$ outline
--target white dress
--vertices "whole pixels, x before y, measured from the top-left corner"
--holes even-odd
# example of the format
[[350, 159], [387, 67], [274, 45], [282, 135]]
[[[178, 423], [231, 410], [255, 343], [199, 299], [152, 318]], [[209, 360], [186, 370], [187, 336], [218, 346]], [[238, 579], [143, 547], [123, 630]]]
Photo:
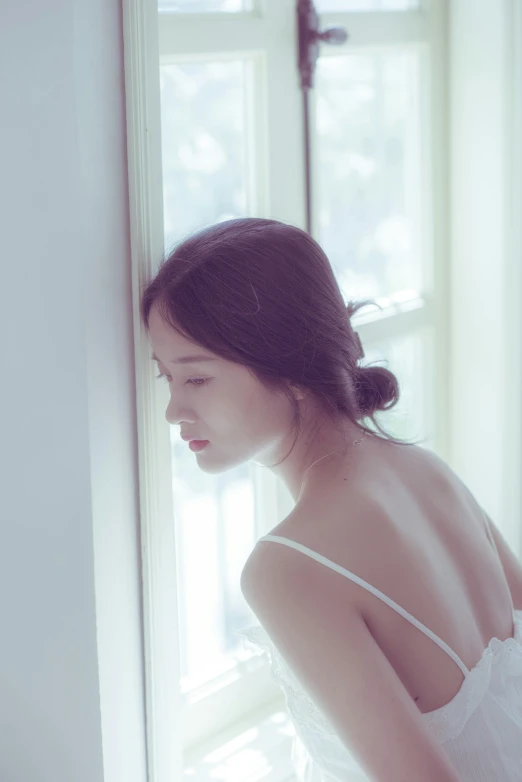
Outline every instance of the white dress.
[[[492, 637], [476, 666], [469, 670], [449, 646], [410, 614], [381, 592], [349, 571], [299, 543], [279, 536], [267, 535], [260, 539], [283, 544], [299, 551], [352, 580], [377, 596], [429, 637], [453, 659], [465, 676], [461, 688], [450, 702], [440, 708], [422, 715], [423, 720], [443, 747], [463, 782], [522, 782], [522, 610], [513, 610], [514, 637], [503, 641]], [[271, 679], [280, 686], [285, 696], [288, 712], [295, 729], [292, 747], [292, 760], [298, 782], [368, 782], [368, 777], [336, 733], [324, 715], [307, 694], [262, 626], [258, 624], [236, 631], [245, 648], [268, 656]], [[486, 516], [487, 531], [493, 546], [497, 550]]]

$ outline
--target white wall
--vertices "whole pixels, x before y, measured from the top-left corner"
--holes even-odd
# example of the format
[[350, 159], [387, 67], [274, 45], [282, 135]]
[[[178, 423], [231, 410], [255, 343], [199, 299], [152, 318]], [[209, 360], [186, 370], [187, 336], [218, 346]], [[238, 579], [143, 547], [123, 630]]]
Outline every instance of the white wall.
[[0, 3], [0, 224], [1, 228], [0, 505], [0, 780], [12, 782], [145, 782], [142, 661], [140, 643], [139, 555], [135, 402], [128, 233], [121, 12], [119, 0], [27, 0]]
[[520, 92], [521, 0], [449, 0], [450, 108], [450, 181], [452, 301], [448, 303], [448, 317], [452, 318], [452, 423], [451, 464], [475, 494], [522, 559], [522, 499], [520, 487], [522, 435], [521, 408], [522, 325], [521, 312], [522, 281], [519, 207], [522, 178], [520, 167]]

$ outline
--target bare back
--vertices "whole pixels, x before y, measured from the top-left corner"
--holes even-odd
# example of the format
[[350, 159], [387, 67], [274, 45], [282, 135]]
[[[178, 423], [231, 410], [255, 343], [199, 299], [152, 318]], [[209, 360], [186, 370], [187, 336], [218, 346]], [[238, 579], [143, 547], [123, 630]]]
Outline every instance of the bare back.
[[[478, 504], [451, 468], [431, 452], [417, 446], [405, 447], [393, 445], [392, 458], [381, 460], [368, 485], [356, 487], [346, 479], [324, 484], [271, 532], [296, 540], [347, 569], [384, 593], [445, 641], [470, 670], [478, 663], [492, 637], [504, 640], [513, 636], [512, 599], [501, 563], [487, 536], [483, 515]], [[358, 606], [372, 634], [421, 712], [430, 712], [448, 703], [457, 693], [463, 683], [463, 674], [453, 660], [428, 637], [381, 600], [357, 584], [339, 577], [339, 589], [346, 590], [347, 599]]]

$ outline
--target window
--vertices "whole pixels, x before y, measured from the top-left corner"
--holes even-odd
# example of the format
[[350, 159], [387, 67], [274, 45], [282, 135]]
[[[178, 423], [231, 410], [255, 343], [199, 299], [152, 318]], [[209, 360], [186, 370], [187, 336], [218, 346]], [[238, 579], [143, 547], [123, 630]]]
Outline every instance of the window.
[[[444, 85], [438, 81], [442, 3], [401, 0], [317, 0], [321, 28], [343, 26], [350, 36], [343, 46], [321, 45], [310, 101], [311, 187], [314, 235], [328, 254], [346, 299], [374, 299], [382, 306], [357, 317], [368, 360], [386, 360], [398, 377], [402, 391], [401, 402], [380, 421], [396, 437], [426, 438], [442, 428], [439, 375], [443, 370], [444, 326], [437, 317], [444, 259], [434, 236], [442, 227], [444, 180], [433, 171], [434, 150], [444, 148], [440, 119], [444, 111]], [[284, 714], [284, 698], [270, 679], [265, 660], [245, 652], [234, 632], [256, 621], [242, 597], [238, 583], [242, 567], [258, 537], [268, 532], [292, 509], [291, 497], [269, 472], [249, 463], [217, 477], [200, 474], [193, 455], [165, 422], [166, 389], [145, 382], [142, 391], [148, 422], [144, 429], [145, 536], [150, 557], [145, 571], [151, 761], [153, 782], [170, 782], [177, 768], [221, 736], [243, 736], [237, 751], [245, 754], [249, 739], [248, 725], [265, 726], [255, 735], [292, 735]], [[148, 119], [139, 147], [147, 184], [142, 187], [149, 230], [140, 237], [144, 255], [153, 261], [185, 235], [208, 224], [238, 216], [269, 216], [305, 227], [304, 115], [295, 53], [295, 0], [159, 0], [155, 19], [149, 9], [140, 20], [142, 31], [159, 53], [159, 73], [135, 77], [144, 87], [132, 97]], [[225, 778], [233, 779], [234, 754], [219, 760]], [[200, 781], [202, 773], [193, 762], [186, 777]], [[250, 774], [264, 759], [252, 752]], [[140, 279], [154, 271], [142, 267]]]

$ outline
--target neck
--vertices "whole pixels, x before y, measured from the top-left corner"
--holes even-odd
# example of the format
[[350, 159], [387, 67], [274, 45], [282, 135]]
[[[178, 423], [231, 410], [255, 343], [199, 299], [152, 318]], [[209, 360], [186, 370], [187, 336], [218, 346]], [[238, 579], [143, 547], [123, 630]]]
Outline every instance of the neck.
[[[315, 461], [306, 469], [302, 479], [301, 488], [298, 499], [298, 501], [300, 500], [302, 495], [308, 473], [317, 463], [321, 461], [327, 457], [338, 454], [345, 454], [347, 449], [345, 449], [341, 451], [333, 451], [329, 453], [325, 454]], [[361, 444], [365, 436], [366, 436], [366, 432], [363, 432], [360, 438], [356, 440], [352, 441], [350, 445], [354, 447]]]

